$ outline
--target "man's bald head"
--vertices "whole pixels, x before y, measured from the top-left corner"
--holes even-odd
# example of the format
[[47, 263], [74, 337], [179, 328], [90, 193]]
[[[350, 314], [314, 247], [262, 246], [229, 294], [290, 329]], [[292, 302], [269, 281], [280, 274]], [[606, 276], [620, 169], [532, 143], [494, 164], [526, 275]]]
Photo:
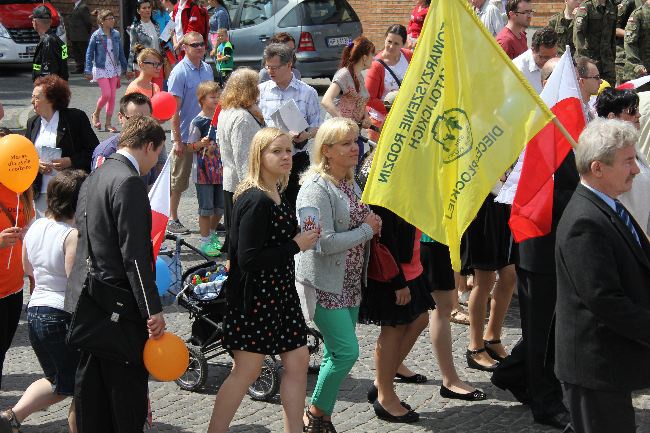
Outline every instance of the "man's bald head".
[[544, 65], [541, 70], [541, 77], [543, 86], [544, 86], [558, 63], [559, 63], [560, 59], [559, 57], [555, 57], [550, 59], [544, 64]]

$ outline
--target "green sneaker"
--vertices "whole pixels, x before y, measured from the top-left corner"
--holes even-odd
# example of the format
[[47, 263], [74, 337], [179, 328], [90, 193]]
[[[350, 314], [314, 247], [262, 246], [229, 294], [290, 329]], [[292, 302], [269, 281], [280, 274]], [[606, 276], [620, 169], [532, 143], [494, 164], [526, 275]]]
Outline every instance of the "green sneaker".
[[221, 250], [222, 246], [221, 242], [220, 242], [216, 233], [212, 233], [210, 237], [210, 242], [213, 246], [219, 250]]
[[200, 247], [200, 251], [207, 256], [212, 257], [216, 257], [221, 255], [220, 248], [211, 242], [204, 242], [206, 243], [202, 243]]

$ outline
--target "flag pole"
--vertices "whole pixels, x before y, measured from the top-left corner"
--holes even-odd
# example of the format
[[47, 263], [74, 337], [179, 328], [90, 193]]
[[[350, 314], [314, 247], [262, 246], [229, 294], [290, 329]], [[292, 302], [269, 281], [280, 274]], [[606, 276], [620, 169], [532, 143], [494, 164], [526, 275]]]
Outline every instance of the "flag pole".
[[570, 144], [574, 150], [577, 148], [577, 143], [574, 139], [559, 120], [555, 116], [551, 119], [555, 125], [560, 131]]

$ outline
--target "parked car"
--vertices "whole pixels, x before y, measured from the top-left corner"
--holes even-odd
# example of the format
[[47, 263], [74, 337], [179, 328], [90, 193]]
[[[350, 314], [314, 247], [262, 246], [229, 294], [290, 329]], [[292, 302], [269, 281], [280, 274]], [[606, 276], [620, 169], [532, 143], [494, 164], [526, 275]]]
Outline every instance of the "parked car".
[[332, 77], [338, 68], [342, 51], [347, 44], [362, 33], [362, 25], [354, 10], [346, 0], [225, 0], [231, 15], [232, 26], [229, 35], [235, 51], [234, 59], [236, 66], [248, 66], [259, 69], [261, 65], [263, 50], [267, 42], [276, 32], [289, 32], [296, 40], [297, 66], [303, 77], [315, 78], [320, 77]]
[[37, 45], [39, 41], [39, 36], [33, 28], [30, 16], [34, 8], [42, 4], [48, 7], [52, 14], [52, 27], [56, 29], [57, 34], [65, 43], [66, 37], [64, 23], [61, 15], [51, 3], [40, 0], [0, 0], [0, 64], [12, 64], [31, 63]]

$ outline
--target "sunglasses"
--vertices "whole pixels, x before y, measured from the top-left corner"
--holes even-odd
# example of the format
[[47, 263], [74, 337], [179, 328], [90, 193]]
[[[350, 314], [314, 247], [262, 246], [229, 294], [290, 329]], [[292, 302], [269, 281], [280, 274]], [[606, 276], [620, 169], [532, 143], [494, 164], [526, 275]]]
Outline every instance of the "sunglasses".
[[193, 43], [185, 44], [193, 48], [201, 48], [205, 46], [205, 42], [197, 42]]
[[141, 62], [146, 65], [149, 65], [154, 67], [155, 68], [159, 68], [163, 66], [163, 63], [161, 62], [156, 62], [146, 61]]

